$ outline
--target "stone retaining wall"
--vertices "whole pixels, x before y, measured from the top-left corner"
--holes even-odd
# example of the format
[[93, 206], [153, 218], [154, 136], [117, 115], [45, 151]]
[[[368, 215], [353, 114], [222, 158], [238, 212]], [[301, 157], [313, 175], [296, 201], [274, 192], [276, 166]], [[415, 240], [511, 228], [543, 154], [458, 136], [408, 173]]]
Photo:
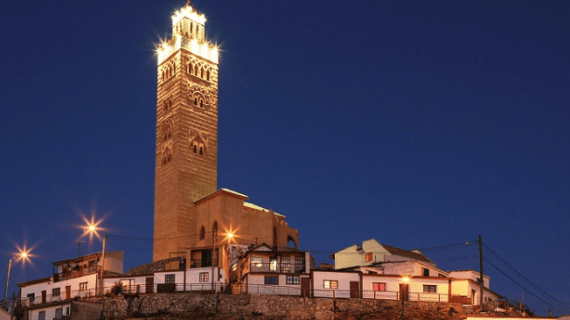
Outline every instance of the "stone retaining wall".
[[[162, 319], [166, 318], [219, 319], [319, 319], [327, 320], [331, 319], [400, 319], [401, 307], [401, 302], [388, 300], [354, 299], [306, 298], [286, 296], [258, 295], [236, 295], [205, 293], [169, 293], [165, 294], [142, 295], [138, 297], [130, 297], [98, 298], [99, 302], [104, 304], [104, 315], [109, 319], [120, 319], [146, 317]], [[463, 310], [462, 305], [450, 303], [406, 302], [405, 313], [407, 320], [421, 320], [440, 319], [459, 320]]]

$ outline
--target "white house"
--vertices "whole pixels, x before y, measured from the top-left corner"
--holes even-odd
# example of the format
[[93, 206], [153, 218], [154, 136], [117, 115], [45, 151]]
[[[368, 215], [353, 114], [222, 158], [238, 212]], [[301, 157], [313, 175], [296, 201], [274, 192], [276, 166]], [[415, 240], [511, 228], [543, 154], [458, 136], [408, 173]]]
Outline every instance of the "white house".
[[335, 260], [335, 269], [343, 269], [352, 267], [373, 265], [380, 262], [397, 261], [422, 261], [428, 263], [433, 263], [424, 255], [418, 250], [409, 251], [386, 245], [381, 244], [373, 238], [362, 242], [362, 245], [356, 244], [335, 253], [330, 257]]
[[[70, 314], [71, 299], [75, 297], [81, 297], [91, 295], [95, 295], [97, 291], [99, 273], [102, 264], [101, 257], [101, 252], [70, 259], [54, 262], [54, 270], [52, 276], [45, 278], [19, 283], [20, 291], [20, 298], [23, 304], [28, 307], [28, 319], [36, 319], [40, 320], [51, 319], [57, 319]], [[121, 251], [107, 252], [105, 256], [105, 263], [104, 276], [109, 276], [122, 273], [123, 269], [123, 261], [124, 253]]]
[[263, 243], [256, 246], [251, 246], [243, 255], [237, 264], [233, 264], [229, 272], [234, 274], [229, 276], [233, 279], [238, 279], [237, 283], [240, 284], [240, 292], [255, 294], [265, 294], [305, 296], [309, 295], [310, 285], [309, 275], [310, 269], [310, 253], [287, 247], [271, 246]]

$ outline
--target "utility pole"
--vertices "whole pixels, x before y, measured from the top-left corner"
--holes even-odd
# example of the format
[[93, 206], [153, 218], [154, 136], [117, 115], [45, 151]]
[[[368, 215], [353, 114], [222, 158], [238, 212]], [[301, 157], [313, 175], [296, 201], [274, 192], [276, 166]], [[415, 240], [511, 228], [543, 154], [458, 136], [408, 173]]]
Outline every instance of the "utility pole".
[[104, 232], [103, 240], [102, 244], [102, 248], [101, 265], [99, 282], [100, 294], [101, 296], [104, 295], [103, 281], [103, 277], [105, 264], [105, 257], [106, 241], [107, 235], [105, 230]]
[[4, 295], [4, 299], [7, 303], [7, 297], [9, 284], [11, 269], [13, 259], [10, 259], [8, 264], [7, 277], [6, 282], [6, 286]]
[[217, 233], [217, 229], [214, 229], [213, 234], [213, 241], [212, 260], [212, 288], [213, 292], [215, 292], [214, 275], [214, 269], [215, 255], [216, 239]]
[[480, 263], [480, 307], [482, 312], [483, 310], [483, 301], [484, 301], [483, 297], [484, 283], [483, 264], [483, 254], [482, 243], [482, 239], [481, 235], [479, 235], [478, 240], [479, 247]]
[[77, 241], [78, 245], [78, 257], [82, 256], [81, 255], [81, 243], [83, 243], [86, 241], [78, 241], [80, 240]]

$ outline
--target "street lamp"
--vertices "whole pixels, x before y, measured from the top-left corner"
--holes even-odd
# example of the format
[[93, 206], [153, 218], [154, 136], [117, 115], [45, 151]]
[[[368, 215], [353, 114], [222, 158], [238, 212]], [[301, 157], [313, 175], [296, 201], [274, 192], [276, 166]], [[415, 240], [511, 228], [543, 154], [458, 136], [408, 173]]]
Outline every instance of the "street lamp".
[[[215, 253], [217, 237], [217, 227], [213, 232], [213, 241], [212, 260], [212, 289], [215, 293], [214, 274], [214, 269]], [[228, 231], [226, 234], [226, 240], [230, 243], [231, 243], [231, 239], [233, 239], [234, 235], [232, 231]], [[219, 260], [218, 258], [218, 273], [219, 271]]]
[[103, 229], [98, 225], [103, 221], [101, 220], [94, 222], [94, 218], [90, 223], [88, 220], [84, 219], [87, 225], [83, 226], [84, 232], [82, 236], [89, 234], [91, 240], [94, 234], [97, 238], [101, 238], [98, 231], [103, 230], [102, 244], [101, 267], [99, 271], [99, 294], [102, 295], [104, 294], [103, 281], [103, 275], [105, 264], [105, 254], [107, 234], [106, 230]]
[[26, 246], [22, 249], [18, 248], [18, 253], [13, 255], [14, 257], [10, 259], [9, 260], [7, 274], [6, 285], [5, 289], [4, 300], [7, 301], [7, 296], [9, 287], [9, 283], [12, 265], [12, 264], [15, 258], [16, 261], [22, 261], [22, 263], [28, 262], [30, 257], [32, 256], [30, 252], [32, 250], [30, 249], [26, 249]]
[[408, 283], [410, 279], [409, 277], [403, 277], [402, 279], [403, 285], [402, 283], [401, 298], [402, 303], [401, 308], [401, 320], [404, 320], [404, 307], [405, 299], [404, 294], [408, 295]]

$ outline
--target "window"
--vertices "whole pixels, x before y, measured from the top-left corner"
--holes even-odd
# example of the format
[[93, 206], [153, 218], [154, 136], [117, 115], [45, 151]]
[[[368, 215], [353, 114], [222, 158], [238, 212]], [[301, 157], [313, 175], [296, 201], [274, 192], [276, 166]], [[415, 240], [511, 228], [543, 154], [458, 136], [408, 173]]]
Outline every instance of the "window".
[[386, 291], [386, 283], [373, 283], [373, 291]]
[[291, 285], [299, 285], [300, 283], [300, 277], [298, 276], [288, 276], [290, 275], [286, 276], [286, 284]]
[[208, 282], [209, 280], [209, 273], [207, 272], [202, 272], [200, 273], [199, 274], [199, 282]]
[[423, 268], [423, 276], [429, 277], [430, 273], [430, 270], [427, 268]]
[[27, 294], [27, 298], [28, 298], [30, 304], [33, 304], [35, 299], [35, 294], [33, 293], [29, 293], [31, 294]]
[[290, 257], [282, 257], [281, 260], [281, 271], [285, 273], [291, 272], [290, 263]]
[[55, 309], [55, 319], [61, 319], [63, 314], [63, 308], [59, 308]]
[[38, 314], [38, 320], [46, 320], [46, 311], [40, 311]]
[[252, 267], [261, 268], [263, 266], [262, 262], [262, 258], [260, 257], [252, 257], [251, 259], [251, 263]]
[[328, 289], [338, 289], [338, 281], [336, 280], [324, 280], [323, 284], [323, 288]]
[[174, 284], [175, 282], [175, 275], [173, 274], [169, 274], [165, 275], [165, 283], [170, 284]]
[[279, 284], [277, 276], [265, 276], [264, 281], [265, 284], [268, 285], [277, 285]]
[[305, 270], [305, 258], [303, 257], [295, 257], [295, 272], [304, 272]]
[[205, 228], [203, 225], [200, 232], [200, 240], [203, 240], [205, 237]]
[[234, 262], [231, 266], [231, 271], [236, 271], [237, 269], [237, 261], [235, 264]]
[[59, 297], [60, 295], [60, 288], [53, 288], [52, 291], [52, 297]]
[[277, 258], [270, 258], [270, 271], [277, 271]]
[[365, 258], [365, 262], [369, 262], [373, 261], [373, 254], [371, 251], [370, 253], [366, 253]]
[[83, 283], [79, 283], [79, 291], [87, 291], [87, 287], [88, 283], [86, 282], [81, 282]]
[[426, 293], [436, 293], [437, 291], [437, 285], [423, 285], [423, 292]]

